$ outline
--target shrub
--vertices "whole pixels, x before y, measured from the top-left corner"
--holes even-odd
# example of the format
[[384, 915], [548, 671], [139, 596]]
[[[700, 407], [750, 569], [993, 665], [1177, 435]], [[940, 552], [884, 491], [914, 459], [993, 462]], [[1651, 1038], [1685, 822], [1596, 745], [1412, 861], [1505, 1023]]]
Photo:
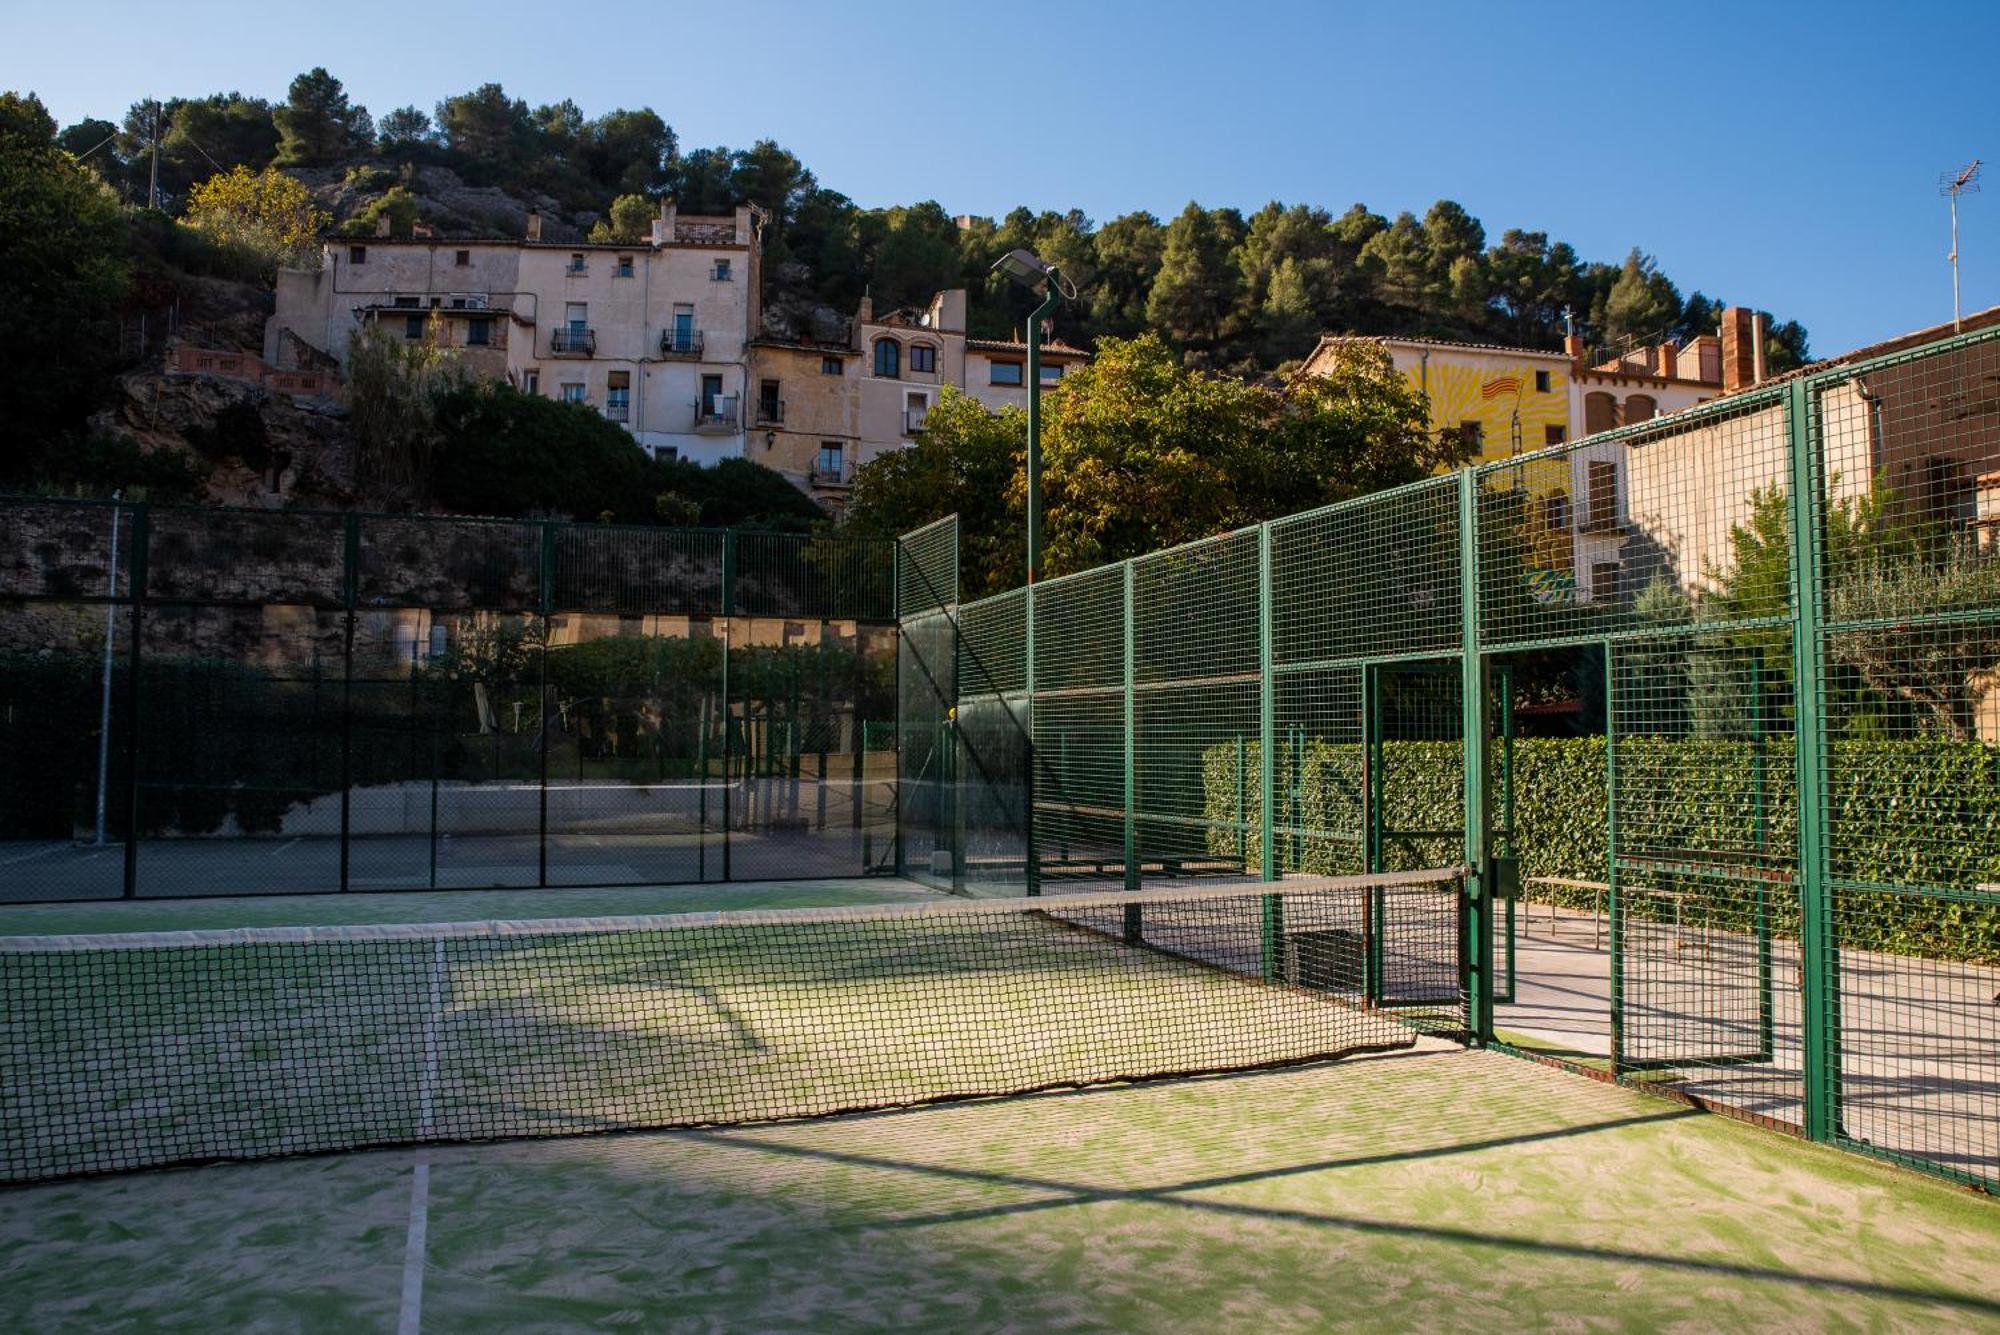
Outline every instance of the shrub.
[[[1939, 739], [1834, 741], [1829, 749], [1827, 802], [1832, 821], [1829, 876], [1859, 885], [1965, 888], [2000, 881], [2000, 845], [1987, 836], [2000, 824], [2000, 767], [1993, 746]], [[1629, 849], [1706, 850], [1745, 864], [1763, 858], [1782, 870], [1797, 866], [1798, 826], [1791, 737], [1746, 741], [1640, 736], [1618, 743], [1620, 845]], [[1516, 742], [1512, 844], [1524, 877], [1607, 878], [1609, 837], [1604, 737], [1525, 739]], [[1278, 755], [1280, 863], [1288, 871], [1337, 875], [1361, 870], [1363, 748], [1313, 739]], [[2000, 904], [1905, 893], [1836, 889], [1842, 946], [1983, 962], [2000, 961]], [[1384, 827], [1393, 830], [1450, 830], [1463, 827], [1462, 750], [1456, 742], [1393, 741], [1384, 743]], [[1209, 853], [1255, 863], [1260, 834], [1259, 746], [1213, 745], [1201, 758]], [[1392, 843], [1384, 852], [1390, 869], [1447, 864], [1460, 858], [1456, 839]], [[1780, 894], [1772, 905], [1776, 931], [1796, 933], [1796, 906]], [[1672, 872], [1647, 875], [1664, 889], [1679, 883]], [[1556, 900], [1581, 905], [1588, 897], [1558, 894]], [[1326, 835], [1290, 835], [1294, 827]]]

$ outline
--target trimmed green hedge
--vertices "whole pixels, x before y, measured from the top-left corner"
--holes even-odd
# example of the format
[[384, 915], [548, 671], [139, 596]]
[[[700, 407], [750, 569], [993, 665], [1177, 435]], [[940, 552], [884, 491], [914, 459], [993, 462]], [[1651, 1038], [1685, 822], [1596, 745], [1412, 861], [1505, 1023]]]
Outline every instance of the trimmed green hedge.
[[[1839, 881], [1948, 889], [1958, 895], [1839, 891], [1835, 903], [1843, 946], [2000, 964], [2000, 900], [1970, 893], [1975, 885], [2000, 883], [2000, 747], [1940, 740], [1835, 741], [1828, 755], [1829, 873]], [[1699, 851], [1736, 866], [1761, 863], [1785, 872], [1797, 866], [1798, 824], [1791, 738], [1739, 741], [1639, 736], [1618, 743], [1620, 844], [1627, 856], [1650, 850], [1664, 861], [1696, 860]], [[1514, 743], [1512, 849], [1525, 877], [1607, 878], [1606, 739], [1523, 739]], [[1280, 864], [1288, 871], [1329, 874], [1359, 871], [1362, 863], [1363, 748], [1314, 740], [1279, 750], [1277, 813]], [[1457, 742], [1385, 742], [1384, 826], [1390, 830], [1452, 831], [1462, 826], [1463, 754]], [[1209, 852], [1255, 864], [1260, 806], [1258, 745], [1210, 747], [1202, 757]], [[1450, 864], [1462, 855], [1455, 837], [1389, 841], [1384, 852], [1391, 869]], [[1647, 875], [1648, 884], [1667, 889], [1719, 884], [1714, 878], [1664, 867]], [[1796, 934], [1796, 907], [1781, 893], [1770, 906], [1776, 931]], [[1582, 907], [1590, 895], [1527, 886], [1527, 897]], [[1727, 881], [1747, 906], [1745, 881]]]

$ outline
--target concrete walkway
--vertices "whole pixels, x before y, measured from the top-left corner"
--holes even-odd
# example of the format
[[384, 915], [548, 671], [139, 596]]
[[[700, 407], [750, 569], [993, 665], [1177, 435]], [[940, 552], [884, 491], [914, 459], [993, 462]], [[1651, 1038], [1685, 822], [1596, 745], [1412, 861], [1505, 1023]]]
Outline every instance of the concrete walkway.
[[[1839, 1003], [1842, 1019], [1839, 1090], [1841, 1129], [1849, 1139], [2000, 1182], [2000, 970], [1922, 958], [1847, 950], [1842, 954]], [[1656, 1077], [1678, 1090], [1796, 1127], [1803, 1120], [1804, 1076], [1798, 960], [1795, 943], [1775, 940], [1771, 947], [1770, 1044], [1765, 1056], [1756, 943], [1747, 935], [1692, 926], [1679, 933], [1664, 925], [1638, 924], [1626, 956], [1626, 1058], [1672, 1063]], [[1497, 1029], [1581, 1058], [1610, 1058], [1610, 942], [1588, 913], [1524, 905], [1517, 927], [1515, 1001], [1495, 1008]]]

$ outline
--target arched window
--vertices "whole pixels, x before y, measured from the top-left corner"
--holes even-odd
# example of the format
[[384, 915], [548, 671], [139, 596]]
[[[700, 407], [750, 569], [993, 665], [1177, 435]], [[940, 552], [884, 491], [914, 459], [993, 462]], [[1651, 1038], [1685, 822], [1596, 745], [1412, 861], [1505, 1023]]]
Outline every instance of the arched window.
[[1609, 392], [1597, 391], [1586, 394], [1584, 403], [1585, 415], [1585, 434], [1590, 435], [1612, 429], [1617, 425], [1617, 401]]
[[936, 369], [936, 348], [932, 344], [914, 343], [909, 350], [909, 367], [912, 372], [934, 373]]
[[875, 374], [880, 377], [893, 378], [900, 378], [900, 345], [893, 339], [884, 338], [877, 341], [875, 348]]
[[1653, 397], [1641, 394], [1628, 396], [1624, 405], [1624, 424], [1629, 425], [1650, 420], [1657, 415], [1657, 403]]

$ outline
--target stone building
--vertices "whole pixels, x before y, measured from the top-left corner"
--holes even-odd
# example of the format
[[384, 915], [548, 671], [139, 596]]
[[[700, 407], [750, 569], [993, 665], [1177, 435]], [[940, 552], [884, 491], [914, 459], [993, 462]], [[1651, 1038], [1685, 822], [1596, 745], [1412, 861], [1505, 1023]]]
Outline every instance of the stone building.
[[[752, 340], [750, 457], [786, 475], [834, 511], [842, 508], [858, 466], [914, 442], [923, 432], [925, 418], [947, 385], [964, 392], [994, 410], [1027, 404], [1024, 341], [970, 339], [967, 335], [967, 293], [963, 288], [936, 292], [926, 307], [877, 313], [871, 298], [864, 297], [854, 318], [836, 330], [820, 329], [807, 336], [788, 339], [762, 337]], [[1089, 359], [1084, 350], [1053, 340], [1043, 348], [1043, 386], [1059, 385], [1065, 372]]]
[[718, 217], [683, 215], [667, 200], [646, 241], [635, 244], [545, 243], [534, 215], [522, 241], [464, 241], [380, 236], [329, 240], [318, 271], [282, 271], [265, 337], [265, 361], [282, 368], [323, 353], [345, 366], [353, 333], [372, 324], [410, 342], [429, 341], [452, 350], [473, 374], [507, 381], [525, 392], [587, 404], [623, 426], [654, 455], [710, 463], [744, 454], [750, 332], [758, 325], [758, 227], [748, 206]]

